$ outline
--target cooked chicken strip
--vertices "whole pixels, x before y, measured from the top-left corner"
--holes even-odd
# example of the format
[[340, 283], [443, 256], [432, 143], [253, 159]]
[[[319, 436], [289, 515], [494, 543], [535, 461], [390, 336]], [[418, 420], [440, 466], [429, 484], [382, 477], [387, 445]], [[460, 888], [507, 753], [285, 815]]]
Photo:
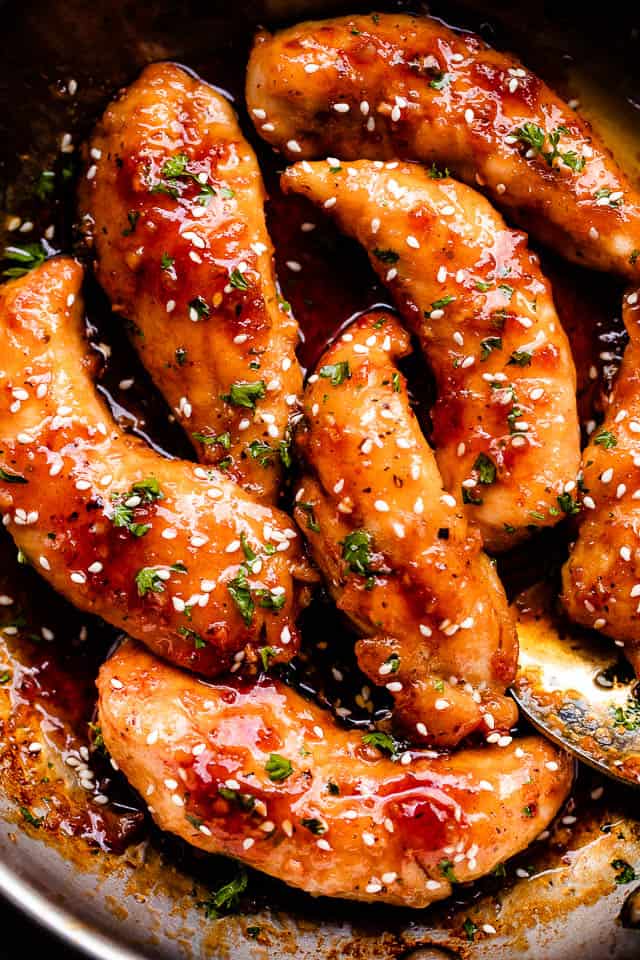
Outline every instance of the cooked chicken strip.
[[514, 624], [498, 574], [484, 553], [478, 531], [468, 525], [461, 502], [444, 492], [435, 459], [409, 406], [406, 385], [396, 361], [410, 352], [409, 338], [392, 315], [383, 312], [364, 315], [325, 353], [316, 374], [311, 377], [304, 396], [305, 430], [297, 432], [297, 447], [307, 464], [296, 497], [296, 520], [308, 537], [314, 556], [338, 605], [366, 637], [356, 647], [360, 666], [376, 684], [385, 685], [395, 698], [395, 718], [411, 738], [450, 746], [479, 728], [494, 739], [516, 722], [518, 710], [504, 692], [516, 675], [517, 643]]
[[469, 518], [479, 525], [487, 549], [500, 550], [527, 536], [532, 527], [551, 526], [561, 518], [566, 484], [574, 484], [580, 458], [575, 373], [569, 346], [554, 309], [550, 288], [540, 271], [537, 257], [527, 249], [525, 235], [511, 230], [483, 197], [456, 181], [432, 179], [417, 165], [363, 161], [339, 167], [305, 161], [286, 170], [281, 181], [285, 190], [304, 194], [329, 211], [343, 230], [363, 243], [377, 272], [387, 284], [410, 328], [418, 335], [437, 382], [437, 402], [433, 410], [433, 441], [445, 489], [466, 501]]
[[99, 719], [105, 744], [122, 772], [145, 799], [157, 824], [205, 851], [226, 854], [311, 893], [421, 907], [451, 894], [452, 884], [479, 877], [533, 841], [559, 810], [572, 782], [572, 761], [540, 737], [527, 737], [505, 747], [462, 750], [450, 756], [414, 751], [404, 754], [400, 763], [383, 756], [358, 733], [339, 728], [329, 714], [279, 682], [264, 678], [254, 685], [206, 684], [154, 658], [129, 640], [101, 668], [99, 679]]
[[83, 339], [82, 270], [72, 259], [55, 257], [24, 277], [0, 287], [0, 328], [3, 345], [0, 379], [0, 505], [5, 523], [21, 552], [47, 580], [76, 606], [125, 629], [170, 660], [209, 675], [240, 667], [241, 660], [255, 661], [261, 645], [273, 646], [276, 659], [290, 659], [299, 644], [294, 621], [306, 594], [294, 580], [308, 575], [291, 521], [283, 513], [259, 503], [223, 474], [183, 461], [166, 460], [141, 442], [118, 430], [89, 378], [89, 360]]
[[80, 190], [81, 209], [97, 255], [97, 275], [117, 311], [134, 324], [132, 338], [142, 360], [205, 461], [217, 464], [252, 493], [272, 502], [277, 497], [282, 471], [281, 459], [288, 460], [289, 421], [301, 390], [301, 373], [295, 355], [298, 331], [287, 304], [278, 297], [272, 250], [263, 214], [264, 189], [256, 157], [241, 133], [234, 112], [226, 100], [212, 88], [171, 63], [148, 66], [137, 81], [109, 106], [90, 143], [89, 168]]
[[614, 638], [640, 675], [640, 315], [640, 290], [632, 290], [624, 297], [623, 318], [629, 339], [602, 426], [596, 429], [583, 453], [583, 492], [579, 536], [563, 570], [563, 602], [572, 619]]
[[411, 159], [450, 167], [460, 179], [483, 189], [513, 219], [564, 256], [586, 265], [637, 279], [640, 274], [640, 197], [607, 149], [584, 120], [512, 56], [492, 50], [474, 34], [453, 32], [435, 19], [397, 14], [375, 14], [299, 24], [275, 35], [259, 33], [248, 65], [247, 102], [259, 133], [291, 159], [337, 157], [348, 159]]

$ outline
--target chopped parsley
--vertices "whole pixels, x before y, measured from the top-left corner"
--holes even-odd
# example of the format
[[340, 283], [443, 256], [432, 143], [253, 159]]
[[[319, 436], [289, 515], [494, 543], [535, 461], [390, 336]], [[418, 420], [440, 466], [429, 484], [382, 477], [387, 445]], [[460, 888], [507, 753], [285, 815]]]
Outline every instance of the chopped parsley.
[[245, 812], [252, 812], [255, 806], [255, 797], [250, 794], [241, 793], [240, 791], [223, 786], [218, 786], [218, 794], [223, 797], [227, 801], [236, 805]]
[[255, 605], [251, 595], [251, 591], [244, 568], [241, 568], [236, 577], [227, 583], [227, 588], [233, 600], [241, 615], [245, 625], [249, 626], [252, 622], [255, 608]]
[[600, 188], [594, 194], [596, 201], [607, 200], [607, 204], [600, 204], [606, 206], [617, 207], [621, 206], [622, 202], [620, 198], [611, 199], [611, 196], [614, 191], [607, 188]]
[[264, 380], [253, 382], [239, 381], [231, 385], [229, 394], [223, 396], [222, 399], [229, 404], [249, 409], [255, 409], [257, 401], [265, 397], [266, 387]]
[[248, 884], [248, 874], [242, 867], [236, 877], [222, 887], [206, 901], [202, 901], [197, 905], [204, 909], [206, 918], [210, 920], [217, 919], [224, 913], [228, 913], [237, 908], [241, 894], [245, 892]]
[[164, 584], [158, 568], [146, 567], [139, 570], [135, 577], [135, 581], [139, 596], [143, 597], [149, 592], [159, 593], [164, 592]]
[[265, 765], [265, 770], [268, 775], [270, 780], [274, 782], [281, 782], [287, 779], [293, 772], [293, 768], [291, 762], [286, 758], [278, 754], [272, 753]]
[[451, 861], [447, 859], [443, 859], [439, 864], [439, 868], [441, 873], [449, 882], [449, 883], [454, 884], [458, 882], [456, 877], [454, 871], [453, 865]]
[[615, 722], [619, 724], [629, 731], [636, 731], [640, 726], [640, 702], [634, 696], [630, 696], [625, 705], [613, 707], [611, 709]]
[[200, 192], [195, 198], [197, 203], [203, 206], [207, 205], [211, 196], [216, 196], [216, 191], [213, 186], [207, 183], [205, 183], [200, 185]]
[[171, 257], [165, 252], [163, 252], [161, 258], [161, 269], [165, 271], [170, 270], [173, 266], [175, 262], [175, 258]]
[[401, 388], [401, 384], [400, 375], [398, 372], [394, 372], [392, 376], [392, 383], [393, 391], [400, 394]]
[[478, 506], [483, 504], [483, 499], [475, 492], [474, 488], [470, 488], [462, 485], [461, 490], [462, 501], [464, 504]]
[[320, 527], [316, 519], [314, 509], [312, 504], [305, 502], [299, 502], [297, 505], [299, 509], [303, 511], [307, 516], [307, 520], [306, 524], [308, 529], [315, 533], [320, 533]]
[[234, 268], [229, 277], [229, 281], [232, 287], [242, 291], [245, 291], [249, 289], [249, 283], [242, 272], [237, 267]]
[[327, 826], [320, 820], [316, 818], [303, 818], [301, 821], [302, 826], [309, 830], [313, 835], [321, 835], [327, 832]]
[[634, 249], [631, 254], [629, 258], [629, 263], [631, 266], [635, 266], [640, 256], [640, 249]]
[[558, 505], [563, 512], [569, 516], [571, 516], [579, 513], [581, 509], [580, 503], [576, 500], [573, 499], [570, 493], [565, 492], [557, 496]]
[[277, 453], [269, 444], [263, 441], [255, 440], [249, 444], [249, 453], [252, 459], [257, 460], [260, 465], [264, 467], [272, 466], [275, 460]]
[[398, 745], [393, 737], [381, 731], [373, 731], [362, 735], [362, 741], [365, 745], [377, 748], [380, 752], [387, 753], [393, 760], [397, 757], [399, 752]]
[[44, 170], [40, 174], [36, 183], [35, 192], [38, 198], [44, 201], [54, 193], [55, 187], [55, 175], [54, 171]]
[[475, 935], [478, 930], [477, 925], [468, 917], [466, 917], [463, 923], [463, 927], [468, 941], [473, 943]]
[[[155, 477], [151, 477], [133, 484], [129, 491], [123, 494], [112, 494], [112, 513], [110, 519], [115, 527], [125, 527], [133, 536], [140, 537], [146, 534], [150, 528], [151, 524], [142, 524], [134, 522], [134, 509], [143, 504], [149, 504], [157, 500], [165, 499]], [[131, 503], [134, 499], [139, 502]]]
[[269, 646], [259, 648], [259, 653], [261, 660], [263, 669], [266, 673], [268, 671], [270, 663], [269, 662], [271, 657], [275, 655], [276, 652], [275, 649]]
[[187, 350], [182, 347], [178, 347], [175, 352], [175, 359], [179, 366], [183, 366], [186, 361], [187, 357]]
[[205, 299], [199, 295], [189, 302], [190, 316], [192, 320], [194, 313], [198, 320], [209, 317], [211, 312], [209, 305]]
[[286, 602], [286, 593], [282, 592], [278, 592], [264, 588], [255, 590], [255, 595], [258, 599], [258, 605], [263, 608], [276, 611], [282, 609]]
[[325, 365], [320, 368], [319, 372], [319, 376], [329, 380], [333, 386], [339, 386], [347, 379], [352, 378], [348, 361], [341, 361], [337, 363]]
[[485, 361], [493, 350], [501, 350], [503, 345], [502, 338], [493, 336], [483, 339], [480, 344], [481, 349], [480, 356], [481, 361]]
[[182, 152], [165, 161], [161, 169], [162, 176], [167, 179], [176, 179], [186, 174], [189, 160], [188, 156]]
[[391, 673], [397, 673], [399, 669], [400, 665], [400, 658], [397, 653], [393, 653], [385, 660], [385, 664], [389, 665]]
[[612, 868], [618, 872], [615, 877], [615, 883], [620, 885], [629, 883], [637, 879], [637, 875], [633, 867], [626, 861], [622, 859], [616, 859], [611, 862]]
[[532, 359], [532, 353], [524, 350], [513, 350], [510, 357], [506, 365], [516, 365], [521, 367], [530, 366]]
[[442, 170], [433, 162], [431, 166], [428, 171], [428, 174], [431, 179], [442, 179], [446, 178], [450, 176], [450, 171], [446, 167]]
[[13, 484], [27, 484], [28, 482], [26, 478], [20, 474], [7, 472], [5, 469], [0, 467], [0, 479], [6, 483]]
[[608, 450], [617, 446], [617, 437], [611, 432], [607, 430], [602, 430], [594, 439], [594, 444], [599, 445]]
[[342, 543], [342, 558], [346, 561], [351, 572], [364, 576], [369, 576], [371, 573], [371, 564], [372, 558], [371, 549], [372, 537], [365, 529], [359, 529], [347, 535]]
[[[536, 154], [542, 157], [549, 167], [553, 167], [555, 159], [560, 159], [575, 172], [581, 172], [584, 168], [586, 161], [574, 151], [569, 151], [564, 154], [557, 148], [562, 134], [568, 134], [569, 130], [563, 126], [558, 126], [555, 131], [548, 134], [539, 126], [532, 122], [527, 122], [521, 127], [515, 129], [510, 136], [521, 142]], [[551, 146], [550, 150], [544, 150], [546, 140]]]
[[204, 434], [200, 432], [192, 432], [192, 438], [207, 446], [220, 445], [226, 450], [229, 450], [231, 445], [231, 438], [230, 433], [226, 432], [216, 435]]
[[182, 626], [178, 629], [178, 633], [182, 636], [193, 641], [195, 650], [202, 649], [206, 646], [206, 642], [202, 637], [202, 636], [192, 629], [187, 627]]
[[25, 821], [37, 829], [41, 827], [44, 819], [43, 817], [39, 817], [35, 815], [27, 808], [23, 806], [20, 806], [19, 809], [22, 816]]
[[480, 292], [486, 292], [491, 289], [493, 285], [493, 281], [487, 281], [477, 280], [475, 284], [476, 289]]
[[122, 236], [128, 236], [132, 235], [135, 231], [140, 217], [140, 212], [132, 210], [128, 210], [127, 217], [129, 226], [122, 230]]
[[487, 455], [481, 452], [476, 459], [473, 465], [473, 470], [477, 472], [479, 483], [489, 485], [494, 483], [496, 479], [496, 466], [493, 460]]
[[331, 780], [327, 782], [326, 788], [328, 793], [333, 796], [340, 796], [340, 788], [338, 784]]
[[16, 278], [24, 275], [44, 262], [47, 256], [46, 252], [40, 243], [34, 243], [25, 245], [21, 247], [15, 246], [10, 246], [6, 247], [3, 254], [3, 258], [18, 265], [3, 270], [2, 275], [9, 278]]
[[397, 263], [399, 259], [399, 254], [391, 249], [374, 248], [373, 253], [375, 257], [383, 263], [390, 265]]
[[450, 75], [444, 72], [440, 72], [435, 74], [432, 80], [430, 81], [429, 86], [433, 89], [440, 91], [445, 88], [449, 84], [450, 80]]
[[448, 295], [433, 302], [432, 302], [430, 311], [425, 311], [425, 316], [430, 317], [433, 312], [437, 310], [441, 310], [445, 307], [456, 300], [456, 296]]

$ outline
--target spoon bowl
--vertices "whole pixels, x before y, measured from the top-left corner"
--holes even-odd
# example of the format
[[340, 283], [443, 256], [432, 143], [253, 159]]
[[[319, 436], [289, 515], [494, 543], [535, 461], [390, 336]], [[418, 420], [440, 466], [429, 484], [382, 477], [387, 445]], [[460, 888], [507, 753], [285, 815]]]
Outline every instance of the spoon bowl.
[[543, 584], [537, 584], [517, 597], [515, 602], [520, 650], [519, 668], [512, 692], [521, 710], [537, 729], [581, 760], [606, 775], [628, 785], [640, 786], [640, 704], [638, 682], [630, 666], [611, 641], [595, 632], [571, 624], [562, 617], [550, 588]]

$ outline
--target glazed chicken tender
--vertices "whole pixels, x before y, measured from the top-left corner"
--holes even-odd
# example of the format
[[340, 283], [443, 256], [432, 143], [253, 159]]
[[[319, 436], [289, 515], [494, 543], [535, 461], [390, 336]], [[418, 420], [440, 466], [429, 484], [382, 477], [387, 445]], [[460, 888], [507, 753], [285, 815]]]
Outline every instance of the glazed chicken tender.
[[479, 526], [486, 548], [496, 551], [510, 547], [536, 527], [555, 525], [569, 507], [580, 460], [575, 371], [568, 342], [556, 315], [550, 289], [523, 234], [510, 230], [482, 196], [451, 179], [434, 179], [418, 165], [364, 161], [338, 166], [333, 162], [298, 163], [283, 173], [283, 189], [307, 196], [330, 213], [345, 232], [359, 240], [367, 249], [372, 265], [389, 288], [405, 320], [419, 338], [437, 383], [437, 401], [432, 413], [434, 446], [445, 489], [467, 504], [467, 517]]
[[79, 609], [96, 614], [145, 642], [156, 652], [180, 664], [211, 676], [256, 660], [258, 647], [269, 644], [276, 659], [290, 659], [299, 644], [294, 621], [307, 592], [296, 579], [308, 575], [291, 521], [283, 513], [259, 503], [221, 472], [162, 457], [116, 427], [92, 383], [83, 335], [82, 270], [72, 259], [55, 257], [24, 277], [0, 287], [0, 327], [3, 345], [0, 378], [0, 505], [4, 522], [26, 560]]
[[573, 620], [611, 636], [621, 646], [636, 672], [640, 674], [640, 317], [640, 290], [633, 290], [624, 297], [623, 318], [629, 339], [602, 426], [596, 429], [583, 453], [582, 485], [583, 491], [579, 535], [563, 571], [563, 600], [566, 610]]
[[356, 646], [359, 664], [375, 684], [385, 685], [395, 698], [395, 718], [413, 739], [452, 745], [478, 728], [495, 740], [517, 720], [517, 709], [503, 693], [516, 674], [517, 642], [513, 620], [496, 571], [483, 551], [479, 532], [468, 524], [461, 502], [444, 491], [435, 460], [409, 405], [406, 382], [398, 369], [397, 360], [409, 353], [409, 337], [389, 313], [370, 313], [355, 322], [324, 355], [304, 394], [305, 428], [297, 433], [297, 447], [306, 465], [296, 498], [295, 518], [309, 540], [315, 558], [339, 607], [365, 636]]
[[289, 308], [279, 296], [274, 273], [273, 252], [263, 214], [264, 189], [256, 157], [242, 135], [232, 108], [214, 89], [169, 62], [146, 67], [140, 78], [109, 106], [90, 143], [88, 167], [79, 195], [86, 231], [95, 246], [98, 277], [116, 310], [132, 323], [132, 339], [144, 363], [205, 462], [217, 463], [228, 475], [265, 500], [276, 500], [284, 461], [288, 463], [289, 421], [301, 390], [301, 372], [295, 356], [298, 330]]
[[634, 278], [640, 276], [640, 198], [607, 149], [587, 123], [514, 57], [490, 49], [480, 38], [468, 33], [455, 33], [435, 19], [397, 14], [373, 14], [299, 24], [274, 35], [259, 33], [249, 63], [246, 88], [248, 106], [258, 132], [289, 159], [320, 158], [328, 155], [348, 159], [409, 159], [450, 168], [461, 180], [480, 188], [515, 221], [562, 255], [585, 265]]
[[102, 668], [99, 677], [99, 720], [105, 744], [121, 770], [146, 801], [157, 825], [205, 851], [229, 855], [310, 893], [420, 907], [450, 895], [453, 882], [464, 882], [483, 875], [533, 841], [557, 813], [572, 783], [572, 760], [539, 737], [527, 737], [505, 747], [461, 750], [448, 757], [413, 750], [396, 763], [366, 743], [366, 736], [339, 728], [329, 714], [279, 682], [266, 678], [251, 686], [207, 684], [156, 659], [128, 640]]

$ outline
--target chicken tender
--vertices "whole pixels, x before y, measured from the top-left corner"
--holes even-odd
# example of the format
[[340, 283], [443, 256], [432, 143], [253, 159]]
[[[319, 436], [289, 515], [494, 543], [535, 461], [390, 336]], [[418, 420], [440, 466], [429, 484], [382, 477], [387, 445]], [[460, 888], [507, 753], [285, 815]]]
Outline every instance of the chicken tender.
[[274, 659], [289, 660], [297, 649], [296, 617], [307, 591], [297, 580], [309, 576], [292, 523], [285, 514], [258, 502], [222, 473], [182, 461], [165, 459], [139, 440], [126, 435], [115, 425], [90, 379], [88, 354], [83, 339], [82, 268], [73, 260], [60, 257], [48, 261], [31, 273], [0, 288], [0, 329], [4, 346], [0, 376], [0, 505], [4, 522], [24, 558], [76, 606], [126, 630], [172, 661], [209, 675], [255, 663], [260, 646], [269, 645]]
[[81, 184], [80, 203], [87, 235], [94, 241], [98, 276], [115, 309], [132, 324], [132, 339], [144, 363], [205, 462], [215, 463], [252, 493], [272, 503], [278, 495], [284, 463], [288, 463], [289, 425], [301, 388], [301, 372], [294, 353], [299, 330], [287, 304], [280, 298], [274, 272], [273, 253], [263, 214], [264, 188], [256, 157], [242, 135], [231, 106], [216, 90], [171, 63], [149, 65], [137, 81], [108, 107], [91, 140], [87, 173]]
[[305, 429], [297, 432], [297, 447], [306, 465], [296, 497], [295, 518], [308, 538], [315, 559], [338, 606], [365, 636], [356, 646], [359, 664], [375, 684], [385, 685], [395, 699], [395, 719], [412, 739], [451, 745], [478, 729], [493, 738], [511, 727], [518, 717], [514, 702], [503, 694], [516, 675], [517, 641], [513, 619], [495, 568], [482, 550], [480, 534], [468, 523], [461, 501], [446, 493], [432, 452], [409, 405], [406, 381], [397, 368], [397, 360], [409, 353], [409, 338], [393, 316], [383, 312], [364, 315], [326, 351], [304, 394]]
[[494, 51], [474, 34], [451, 31], [438, 20], [392, 13], [345, 17], [299, 24], [275, 34], [259, 33], [249, 63], [246, 88], [247, 103], [258, 132], [289, 159], [336, 157], [345, 159], [418, 160], [450, 170], [460, 179], [482, 189], [511, 218], [562, 255], [585, 265], [637, 279], [640, 275], [640, 197], [591, 126], [513, 56]]
[[450, 895], [453, 884], [478, 878], [532, 842], [556, 815], [573, 781], [570, 757], [539, 737], [526, 737], [505, 747], [469, 749], [438, 757], [420, 750], [404, 753], [401, 763], [382, 755], [367, 736], [341, 729], [329, 714], [278, 681], [265, 678], [252, 685], [207, 684], [156, 659], [129, 640], [102, 667], [99, 678], [99, 720], [105, 744], [122, 772], [146, 801], [156, 824], [204, 851], [229, 855], [312, 894], [382, 902], [419, 908]]
[[344, 231], [364, 244], [374, 268], [389, 288], [405, 320], [419, 338], [437, 383], [437, 401], [432, 413], [434, 446], [445, 489], [466, 504], [468, 518], [479, 526], [486, 548], [498, 552], [527, 537], [534, 528], [555, 525], [572, 499], [566, 492], [574, 487], [580, 460], [575, 371], [568, 342], [557, 317], [550, 289], [523, 234], [510, 230], [482, 196], [451, 179], [434, 179], [418, 165], [364, 161], [339, 166], [302, 161], [283, 173], [284, 190], [303, 194], [326, 209]]
[[636, 672], [640, 673], [640, 315], [640, 290], [632, 290], [624, 297], [623, 318], [629, 339], [602, 426], [596, 429], [583, 453], [582, 494], [579, 535], [563, 571], [563, 603], [570, 617], [577, 622], [600, 631], [613, 638], [621, 646]]

